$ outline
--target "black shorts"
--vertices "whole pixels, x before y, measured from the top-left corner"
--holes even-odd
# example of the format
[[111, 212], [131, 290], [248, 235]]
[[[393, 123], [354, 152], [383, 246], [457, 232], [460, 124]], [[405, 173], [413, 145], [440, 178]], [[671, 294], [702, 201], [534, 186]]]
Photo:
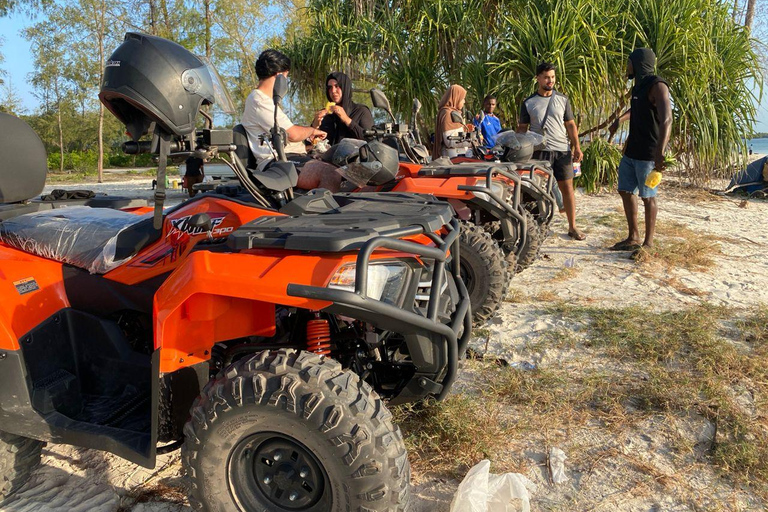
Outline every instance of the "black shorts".
[[549, 161], [552, 166], [554, 178], [558, 181], [563, 181], [574, 178], [573, 162], [571, 151], [564, 152], [556, 151], [535, 151], [533, 157], [535, 159]]

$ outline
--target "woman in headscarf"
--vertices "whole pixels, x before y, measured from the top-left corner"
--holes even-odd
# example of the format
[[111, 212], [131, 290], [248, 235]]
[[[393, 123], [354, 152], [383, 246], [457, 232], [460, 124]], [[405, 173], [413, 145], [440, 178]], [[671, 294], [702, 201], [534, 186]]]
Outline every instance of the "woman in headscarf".
[[363, 139], [363, 132], [373, 126], [373, 117], [367, 106], [352, 102], [352, 82], [346, 74], [341, 72], [335, 72], [328, 75], [326, 82], [326, 95], [329, 102], [336, 103], [328, 109], [324, 109], [316, 113], [312, 126], [321, 130], [327, 132], [327, 140], [331, 146], [346, 138]]
[[449, 140], [448, 136], [454, 136], [469, 129], [465, 124], [452, 120], [451, 114], [456, 111], [461, 117], [461, 110], [464, 106], [467, 92], [464, 88], [455, 84], [449, 87], [444, 94], [438, 106], [438, 113], [436, 122], [435, 137], [432, 154], [433, 159], [444, 157], [452, 158], [458, 155], [457, 147], [463, 147], [463, 143]]

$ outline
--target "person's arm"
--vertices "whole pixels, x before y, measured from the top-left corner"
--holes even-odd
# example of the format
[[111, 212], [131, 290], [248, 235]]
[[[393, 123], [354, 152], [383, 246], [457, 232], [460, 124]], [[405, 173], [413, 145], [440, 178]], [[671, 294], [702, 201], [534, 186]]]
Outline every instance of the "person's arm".
[[570, 143], [572, 150], [572, 157], [574, 162], [581, 162], [583, 155], [580, 147], [580, 143], [578, 133], [578, 129], [570, 102], [567, 98], [566, 102], [563, 120], [564, 120], [564, 124]]
[[668, 86], [662, 82], [658, 82], [652, 87], [650, 92], [651, 100], [655, 105], [658, 114], [659, 122], [659, 141], [657, 147], [655, 158], [655, 170], [661, 171], [665, 168], [664, 153], [670, 139], [672, 120], [672, 116], [671, 103]]
[[611, 133], [615, 133], [618, 129], [620, 123], [630, 119], [631, 115], [631, 109], [629, 109], [625, 112], [614, 121], [609, 128]]
[[364, 131], [372, 128], [374, 123], [372, 115], [370, 111], [367, 107], [361, 107], [359, 118], [357, 121], [350, 118], [350, 122], [347, 125], [350, 130], [354, 134], [354, 138], [363, 140], [364, 136]]
[[565, 126], [572, 150], [572, 157], [574, 162], [579, 162], [583, 159], [583, 154], [580, 147], [580, 143], [578, 133], [578, 128], [574, 120], [570, 120], [565, 122]]
[[528, 111], [524, 100], [521, 104], [520, 111], [519, 119], [516, 130], [517, 133], [527, 133], [530, 123], [530, 115]]
[[286, 130], [289, 142], [299, 142], [309, 138], [318, 137], [322, 139], [326, 138], [327, 133], [315, 128], [297, 125], [293, 125]]

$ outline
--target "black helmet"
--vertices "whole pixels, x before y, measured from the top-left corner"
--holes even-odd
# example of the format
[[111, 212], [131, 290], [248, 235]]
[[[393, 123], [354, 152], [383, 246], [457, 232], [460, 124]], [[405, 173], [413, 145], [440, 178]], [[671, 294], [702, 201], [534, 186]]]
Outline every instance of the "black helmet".
[[135, 33], [127, 33], [123, 42], [114, 52], [106, 63], [103, 83], [99, 97], [106, 107], [126, 126], [131, 137], [136, 140], [146, 133], [153, 121], [165, 131], [178, 136], [186, 135], [195, 130], [195, 121], [201, 104], [214, 104], [220, 84], [216, 75], [206, 63], [178, 44], [159, 37]]
[[380, 141], [374, 140], [362, 146], [359, 151], [361, 163], [366, 164], [372, 169], [377, 168], [378, 172], [371, 177], [368, 183], [371, 185], [382, 185], [391, 181], [397, 176], [399, 165], [399, 155], [396, 149]]
[[361, 140], [356, 139], [346, 138], [341, 141], [333, 147], [333, 153], [331, 159], [331, 163], [336, 166], [341, 167], [359, 159], [359, 149], [367, 143]]
[[362, 145], [359, 149], [359, 158], [342, 168], [344, 177], [358, 186], [363, 187], [367, 185], [382, 185], [391, 181], [396, 177], [399, 165], [399, 158], [398, 151], [385, 143], [375, 140]]
[[513, 131], [506, 131], [499, 134], [496, 140], [496, 144], [493, 149], [494, 152], [500, 152], [502, 155], [501, 160], [507, 162], [523, 163], [528, 162], [532, 158], [534, 151], [542, 147], [545, 141], [545, 136], [531, 132], [523, 133], [516, 133]]

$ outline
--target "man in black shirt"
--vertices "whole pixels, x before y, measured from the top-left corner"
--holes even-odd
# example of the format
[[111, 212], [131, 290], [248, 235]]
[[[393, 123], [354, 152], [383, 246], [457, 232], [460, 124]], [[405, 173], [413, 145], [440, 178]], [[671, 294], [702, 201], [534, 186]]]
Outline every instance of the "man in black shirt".
[[[655, 75], [656, 58], [654, 52], [647, 48], [637, 48], [630, 54], [627, 67], [627, 76], [635, 81], [632, 93], [630, 109], [619, 117], [611, 128], [611, 133], [615, 133], [620, 122], [629, 119], [630, 127], [618, 173], [618, 189], [621, 196], [628, 225], [628, 237], [612, 246], [612, 250], [623, 250], [632, 251], [631, 258], [635, 259], [645, 250], [653, 246], [653, 241], [657, 214], [656, 189], [645, 184], [649, 174], [654, 170], [661, 172], [665, 169], [664, 152], [670, 137], [672, 118], [671, 104], [668, 85], [664, 80]], [[637, 220], [638, 203], [636, 193], [644, 202], [645, 214], [645, 236], [641, 247]]]
[[195, 196], [198, 191], [193, 188], [194, 184], [202, 183], [204, 178], [204, 160], [193, 155], [187, 158], [185, 162], [186, 166], [186, 170], [184, 178], [184, 186], [188, 191], [190, 198]]

